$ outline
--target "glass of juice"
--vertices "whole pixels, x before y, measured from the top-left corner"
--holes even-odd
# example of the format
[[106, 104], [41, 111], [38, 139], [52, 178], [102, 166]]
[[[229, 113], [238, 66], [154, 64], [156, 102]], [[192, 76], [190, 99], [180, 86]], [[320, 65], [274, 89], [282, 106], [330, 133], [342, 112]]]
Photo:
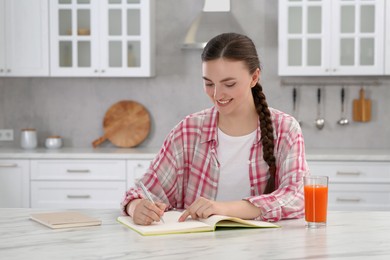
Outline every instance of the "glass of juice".
[[304, 188], [305, 210], [305, 214], [306, 226], [309, 228], [317, 228], [321, 227], [326, 226], [327, 218], [327, 213], [328, 191], [328, 176], [305, 176], [304, 179]]

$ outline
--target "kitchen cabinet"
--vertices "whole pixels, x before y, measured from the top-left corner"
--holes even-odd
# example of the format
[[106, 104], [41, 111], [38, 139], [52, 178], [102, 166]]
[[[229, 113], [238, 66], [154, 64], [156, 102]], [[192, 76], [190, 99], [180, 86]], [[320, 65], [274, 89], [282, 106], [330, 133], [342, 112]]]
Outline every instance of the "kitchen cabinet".
[[328, 206], [330, 210], [390, 210], [390, 162], [333, 161], [308, 161], [310, 171], [312, 175], [322, 175], [329, 176], [329, 183]]
[[29, 195], [30, 191], [29, 187], [29, 160], [18, 160], [0, 159], [0, 208], [16, 208], [29, 207]]
[[135, 186], [136, 180], [140, 178], [145, 174], [149, 167], [151, 163], [151, 160], [145, 160], [127, 160], [127, 189], [128, 189]]
[[385, 71], [384, 59], [385, 23], [385, 0], [358, 0], [280, 0], [279, 5], [279, 76], [295, 76], [304, 75], [319, 76], [342, 75], [383, 75]]
[[390, 2], [387, 1], [386, 6], [385, 5], [386, 11], [385, 10], [386, 16], [386, 18], [385, 16], [386, 21], [385, 30], [386, 28], [385, 35], [386, 38], [385, 43], [385, 73], [386, 75], [390, 75]]
[[123, 197], [126, 187], [126, 164], [125, 160], [76, 160], [71, 159], [67, 160], [31, 160], [31, 207], [48, 208], [66, 208], [70, 209], [83, 208], [119, 208], [119, 204]]
[[0, 77], [27, 76], [49, 76], [49, 31], [49, 27], [48, 0], [33, 0], [29, 1], [17, 0], [0, 0]]
[[51, 76], [110, 77], [149, 77], [154, 75], [154, 58], [155, 54], [154, 37], [154, 0], [56, 0], [50, 2], [50, 12], [51, 34], [50, 38], [51, 54]]

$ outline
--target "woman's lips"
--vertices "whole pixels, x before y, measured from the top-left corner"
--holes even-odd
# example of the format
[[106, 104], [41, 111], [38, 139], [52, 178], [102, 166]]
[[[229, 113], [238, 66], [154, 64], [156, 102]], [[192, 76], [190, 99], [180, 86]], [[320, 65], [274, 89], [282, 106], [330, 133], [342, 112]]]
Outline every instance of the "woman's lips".
[[215, 101], [219, 104], [217, 105], [224, 106], [230, 103], [233, 99], [229, 99], [227, 100], [217, 100]]

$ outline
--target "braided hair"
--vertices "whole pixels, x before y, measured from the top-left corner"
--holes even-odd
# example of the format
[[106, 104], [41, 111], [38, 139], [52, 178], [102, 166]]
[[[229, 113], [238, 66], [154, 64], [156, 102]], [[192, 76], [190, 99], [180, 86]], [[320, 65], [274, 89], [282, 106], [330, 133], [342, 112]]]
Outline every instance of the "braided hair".
[[[244, 61], [250, 73], [253, 74], [257, 68], [260, 68], [260, 63], [255, 46], [251, 39], [244, 35], [233, 33], [223, 33], [211, 39], [205, 47], [201, 55], [202, 62], [224, 58], [237, 61]], [[270, 176], [263, 194], [272, 193], [275, 189], [275, 178], [276, 166], [274, 152], [274, 141], [272, 120], [270, 111], [261, 85], [257, 82], [255, 86], [252, 89], [252, 94], [257, 114], [259, 115], [261, 134], [261, 139], [263, 147], [263, 158], [269, 167], [269, 172]]]

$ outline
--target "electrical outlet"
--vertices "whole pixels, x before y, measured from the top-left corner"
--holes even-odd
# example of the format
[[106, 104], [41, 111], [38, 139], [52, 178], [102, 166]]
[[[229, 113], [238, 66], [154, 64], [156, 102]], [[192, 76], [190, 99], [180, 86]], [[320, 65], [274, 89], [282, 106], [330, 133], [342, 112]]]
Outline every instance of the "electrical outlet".
[[13, 129], [0, 129], [0, 141], [13, 141], [14, 139], [14, 133]]

